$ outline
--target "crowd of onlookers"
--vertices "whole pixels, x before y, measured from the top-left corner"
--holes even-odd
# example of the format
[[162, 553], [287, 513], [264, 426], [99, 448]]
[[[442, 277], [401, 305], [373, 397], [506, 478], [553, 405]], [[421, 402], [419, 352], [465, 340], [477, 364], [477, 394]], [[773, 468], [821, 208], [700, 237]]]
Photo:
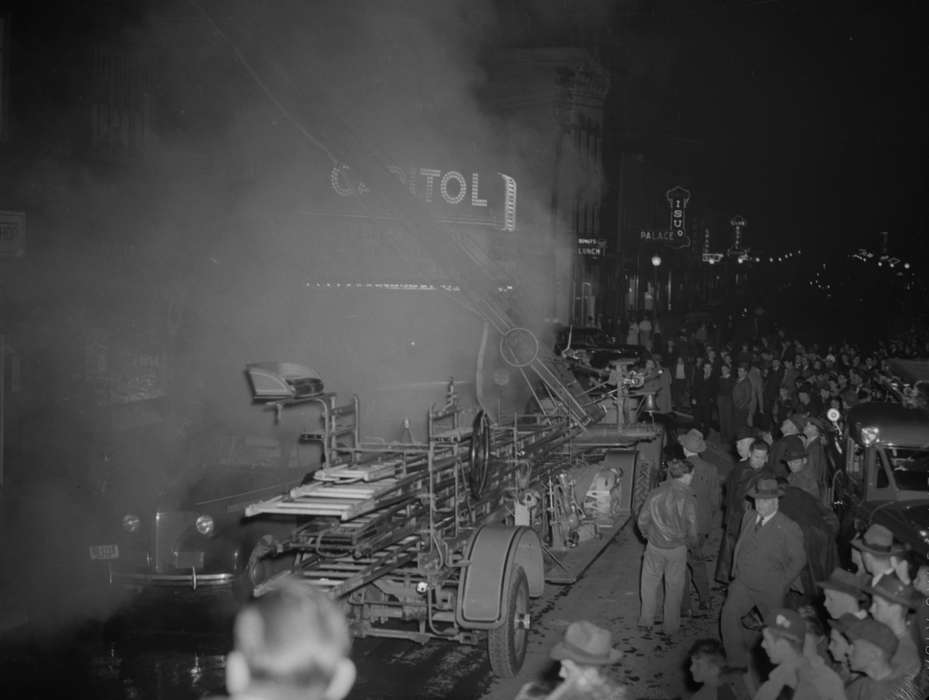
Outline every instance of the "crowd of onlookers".
[[783, 329], [755, 335], [735, 342], [716, 343], [719, 332], [704, 322], [692, 328], [685, 328], [667, 340], [650, 336], [647, 348], [657, 366], [669, 374], [671, 386], [670, 398], [673, 408], [693, 413], [695, 421], [705, 432], [711, 427], [719, 431], [723, 441], [729, 444], [747, 427], [766, 429], [778, 426], [792, 414], [799, 413], [824, 419], [830, 407], [843, 413], [858, 402], [884, 399], [889, 391], [884, 381], [883, 363], [889, 358], [929, 357], [929, 334], [915, 330], [900, 338], [878, 339], [869, 348], [846, 343], [805, 343], [788, 335]]
[[[843, 413], [854, 404], [890, 398], [884, 362], [891, 357], [929, 357], [928, 335], [916, 332], [863, 349], [846, 343], [831, 345], [805, 344], [777, 330], [718, 346], [710, 341], [712, 334], [695, 330], [660, 344], [654, 340], [647, 374], [669, 375], [664, 382], [653, 382], [649, 388], [668, 392], [672, 408], [693, 414], [694, 426], [668, 453], [668, 480], [652, 492], [638, 515], [638, 527], [647, 542], [642, 563], [640, 629], [652, 630], [661, 616], [660, 632], [674, 640], [693, 589], [702, 612], [708, 608], [709, 568], [715, 558], [715, 581], [726, 590], [719, 622], [721, 641], [705, 640], [692, 651], [704, 685], [694, 697], [792, 698], [911, 699], [927, 697], [926, 652], [929, 647], [929, 564], [907, 554], [888, 529], [874, 523], [853, 541], [850, 569], [840, 567], [836, 541], [839, 523], [829, 504], [825, 437], [830, 407]], [[733, 445], [739, 460], [719, 484], [716, 467], [701, 458], [710, 431], [717, 431], [724, 445]], [[711, 528], [721, 514], [723, 530], [719, 552], [706, 551]], [[657, 610], [658, 592], [664, 592], [663, 610]]]

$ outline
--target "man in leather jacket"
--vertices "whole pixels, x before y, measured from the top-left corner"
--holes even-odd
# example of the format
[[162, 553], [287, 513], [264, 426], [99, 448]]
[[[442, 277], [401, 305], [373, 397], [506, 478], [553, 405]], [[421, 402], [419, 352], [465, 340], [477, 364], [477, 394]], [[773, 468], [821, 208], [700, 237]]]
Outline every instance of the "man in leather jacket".
[[690, 486], [693, 475], [693, 464], [687, 460], [673, 459], [668, 462], [669, 479], [650, 493], [638, 516], [637, 525], [647, 541], [641, 572], [641, 607], [639, 627], [650, 630], [654, 623], [657, 604], [657, 593], [663, 579], [665, 588], [663, 633], [673, 635], [679, 631], [681, 603], [687, 577], [686, 567], [688, 546], [693, 546], [698, 542], [695, 501]]

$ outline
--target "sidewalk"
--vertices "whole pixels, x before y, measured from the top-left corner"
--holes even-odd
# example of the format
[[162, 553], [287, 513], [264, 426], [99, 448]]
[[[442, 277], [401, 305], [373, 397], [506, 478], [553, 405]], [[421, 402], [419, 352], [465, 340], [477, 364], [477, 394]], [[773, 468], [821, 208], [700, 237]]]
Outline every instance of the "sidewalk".
[[[636, 628], [639, 609], [639, 583], [643, 545], [630, 523], [575, 585], [559, 590], [540, 611], [533, 610], [533, 625], [524, 668], [516, 678], [494, 681], [482, 700], [512, 700], [525, 683], [553, 678], [554, 663], [548, 658], [549, 651], [561, 638], [570, 622], [587, 619], [612, 631], [614, 645], [625, 653], [618, 665], [604, 669], [605, 673], [627, 688], [629, 700], [665, 700], [689, 697], [693, 691], [689, 684], [687, 652], [695, 641], [705, 638], [719, 638], [718, 621], [725, 594], [720, 590], [712, 589], [711, 609], [705, 618], [683, 618], [681, 632], [671, 641], [657, 633], [643, 633]], [[711, 441], [704, 457], [719, 468], [721, 479], [731, 468], [733, 463], [727, 449], [718, 444], [718, 439]], [[722, 532], [720, 524], [711, 535], [709, 545], [714, 552], [718, 551]]]

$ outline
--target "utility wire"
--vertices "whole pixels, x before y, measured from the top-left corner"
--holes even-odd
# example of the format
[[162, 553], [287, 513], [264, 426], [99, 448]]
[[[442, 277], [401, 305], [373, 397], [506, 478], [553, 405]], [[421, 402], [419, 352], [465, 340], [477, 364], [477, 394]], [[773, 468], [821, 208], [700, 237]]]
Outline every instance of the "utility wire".
[[273, 105], [279, 110], [281, 114], [293, 124], [310, 142], [327, 155], [334, 166], [342, 165], [342, 160], [336, 157], [326, 145], [309, 131], [297, 117], [293, 115], [275, 95], [272, 89], [267, 85], [236, 44], [197, 0], [187, 0], [191, 5], [202, 14], [205, 19], [226, 42], [230, 47], [239, 62]]

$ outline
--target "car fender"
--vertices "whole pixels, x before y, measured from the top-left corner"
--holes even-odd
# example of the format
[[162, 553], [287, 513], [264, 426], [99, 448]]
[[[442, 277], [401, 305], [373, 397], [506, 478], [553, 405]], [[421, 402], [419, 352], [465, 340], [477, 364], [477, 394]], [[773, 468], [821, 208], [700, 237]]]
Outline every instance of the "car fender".
[[499, 626], [503, 618], [504, 596], [516, 565], [522, 567], [528, 579], [530, 597], [540, 597], [544, 591], [544, 569], [541, 542], [537, 533], [528, 527], [513, 527], [496, 524], [482, 527], [474, 536], [466, 550], [466, 564], [460, 580], [456, 620], [461, 627], [487, 629]]
[[237, 574], [242, 572], [253, 549], [264, 536], [269, 535], [276, 540], [282, 540], [292, 533], [295, 526], [291, 523], [284, 523], [258, 520], [253, 522], [244, 522], [240, 521], [219, 531], [208, 546], [208, 555], [216, 567], [225, 568]]

